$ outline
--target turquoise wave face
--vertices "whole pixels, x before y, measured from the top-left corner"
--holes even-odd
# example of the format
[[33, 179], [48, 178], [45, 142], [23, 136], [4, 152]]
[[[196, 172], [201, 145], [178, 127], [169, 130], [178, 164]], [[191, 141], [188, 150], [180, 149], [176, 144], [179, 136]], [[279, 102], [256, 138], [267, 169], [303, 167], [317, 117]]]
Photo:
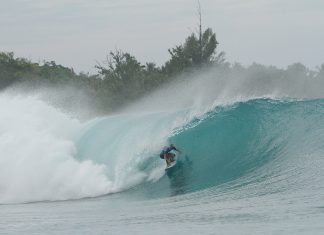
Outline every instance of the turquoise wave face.
[[[324, 100], [311, 100], [307, 101], [285, 100], [278, 101], [267, 99], [257, 99], [225, 107], [218, 107], [206, 114], [202, 118], [193, 120], [183, 126], [176, 127], [168, 138], [169, 142], [173, 143], [184, 153], [178, 156], [178, 162], [176, 166], [165, 173], [162, 166], [163, 176], [153, 182], [149, 180], [150, 174], [164, 163], [158, 157], [158, 150], [150, 145], [150, 137], [155, 148], [159, 142], [151, 136], [165, 136], [160, 133], [171, 126], [172, 120], [179, 118], [183, 113], [179, 113], [165, 116], [151, 114], [144, 117], [133, 117], [108, 119], [102, 120], [90, 128], [79, 141], [80, 158], [85, 159], [89, 152], [85, 154], [89, 149], [95, 149], [91, 156], [93, 160], [106, 165], [108, 175], [114, 175], [113, 180], [130, 181], [142, 173], [142, 178], [126, 185], [133, 190], [128, 190], [128, 194], [151, 198], [177, 195], [204, 189], [227, 186], [231, 184], [239, 187], [252, 181], [265, 180], [280, 168], [289, 167], [301, 157], [310, 154], [323, 154], [324, 148]], [[127, 160], [127, 164], [117, 164], [123, 156]], [[121, 175], [112, 174], [111, 170], [116, 173], [116, 164]], [[104, 144], [106, 140], [114, 145]], [[114, 158], [108, 155], [113, 152]]]

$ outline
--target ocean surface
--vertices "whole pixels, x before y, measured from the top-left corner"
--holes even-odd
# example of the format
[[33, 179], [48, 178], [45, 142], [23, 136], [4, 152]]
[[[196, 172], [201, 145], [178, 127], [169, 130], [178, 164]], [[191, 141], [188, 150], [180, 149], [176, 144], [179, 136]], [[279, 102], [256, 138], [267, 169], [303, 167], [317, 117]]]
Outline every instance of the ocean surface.
[[[170, 233], [185, 234], [324, 234], [324, 98], [259, 95], [251, 92], [234, 96], [211, 97], [213, 92], [205, 90], [199, 100], [170, 103], [161, 104], [154, 110], [148, 104], [158, 98], [152, 97], [113, 115], [99, 117], [81, 121], [35, 95], [23, 96], [10, 93], [0, 93], [0, 107], [2, 111], [0, 122], [0, 234], [166, 234]], [[179, 154], [176, 166], [165, 172], [165, 163], [159, 157], [160, 148], [171, 142], [184, 153]]]

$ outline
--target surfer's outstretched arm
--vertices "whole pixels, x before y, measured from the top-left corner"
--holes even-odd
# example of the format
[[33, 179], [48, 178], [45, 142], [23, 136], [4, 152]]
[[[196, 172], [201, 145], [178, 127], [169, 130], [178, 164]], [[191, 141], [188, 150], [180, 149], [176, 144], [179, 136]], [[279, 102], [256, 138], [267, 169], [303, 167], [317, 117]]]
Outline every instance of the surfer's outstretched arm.
[[181, 154], [182, 152], [182, 151], [178, 149], [172, 144], [170, 146], [172, 151], [173, 150], [174, 150]]
[[176, 148], [174, 148], [174, 150], [181, 154], [182, 152], [182, 151]]

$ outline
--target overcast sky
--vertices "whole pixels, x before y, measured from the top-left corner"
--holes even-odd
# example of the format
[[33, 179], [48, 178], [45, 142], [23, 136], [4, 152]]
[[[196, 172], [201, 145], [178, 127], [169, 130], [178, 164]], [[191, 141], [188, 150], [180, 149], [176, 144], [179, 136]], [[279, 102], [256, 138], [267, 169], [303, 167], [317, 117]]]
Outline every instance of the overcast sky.
[[[47, 0], [0, 0], [0, 51], [13, 51], [17, 56], [26, 57], [34, 61], [53, 60], [65, 66], [72, 67], [77, 71], [95, 72], [94, 66], [97, 61], [103, 61], [110, 50], [118, 48], [131, 53], [142, 62], [152, 61], [161, 64], [169, 58], [167, 49], [183, 42], [186, 37], [197, 29], [197, 0]], [[239, 62], [245, 65], [255, 62], [283, 67], [295, 62], [301, 62], [309, 67], [314, 68], [324, 62], [324, 0], [200, 0], [203, 14], [203, 26], [212, 28], [217, 35], [217, 39], [220, 43], [217, 51], [225, 51], [227, 60], [231, 62]]]

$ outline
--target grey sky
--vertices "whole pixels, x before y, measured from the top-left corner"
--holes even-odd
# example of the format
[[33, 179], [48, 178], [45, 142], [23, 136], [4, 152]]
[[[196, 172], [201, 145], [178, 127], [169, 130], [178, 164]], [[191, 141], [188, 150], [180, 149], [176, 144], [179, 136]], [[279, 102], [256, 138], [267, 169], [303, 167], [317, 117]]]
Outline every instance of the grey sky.
[[[167, 49], [183, 42], [186, 36], [197, 29], [197, 0], [53, 0], [49, 1], [41, 0], [0, 0], [0, 51], [13, 51], [18, 56], [30, 58], [35, 61], [42, 60], [52, 60], [69, 67], [73, 67], [78, 71], [87, 71], [94, 72], [95, 62], [104, 60], [109, 51], [118, 48], [131, 53], [142, 62], [151, 61], [161, 64], [169, 58]], [[217, 33], [217, 38], [220, 43], [218, 50], [226, 52], [226, 58], [231, 62], [237, 61], [243, 64], [250, 64], [254, 62], [282, 67], [295, 62], [301, 62], [312, 68], [324, 62], [324, 0], [200, 0], [203, 14], [203, 26], [212, 28]]]

